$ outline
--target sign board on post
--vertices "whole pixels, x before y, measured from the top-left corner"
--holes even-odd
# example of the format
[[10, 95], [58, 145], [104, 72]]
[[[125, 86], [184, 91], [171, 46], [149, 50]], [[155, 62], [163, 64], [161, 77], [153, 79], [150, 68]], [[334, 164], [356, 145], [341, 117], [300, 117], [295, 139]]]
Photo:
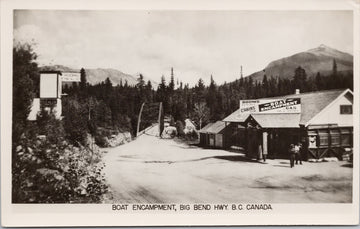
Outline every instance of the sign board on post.
[[301, 103], [300, 98], [287, 98], [285, 99], [271, 99], [249, 100], [240, 100], [240, 113], [300, 113], [301, 111]]
[[58, 73], [41, 73], [40, 78], [40, 98], [57, 98], [59, 94], [58, 88], [59, 84], [58, 80]]
[[61, 81], [64, 82], [80, 82], [81, 80], [81, 78], [80, 73], [65, 72], [63, 73], [62, 73], [61, 77]]

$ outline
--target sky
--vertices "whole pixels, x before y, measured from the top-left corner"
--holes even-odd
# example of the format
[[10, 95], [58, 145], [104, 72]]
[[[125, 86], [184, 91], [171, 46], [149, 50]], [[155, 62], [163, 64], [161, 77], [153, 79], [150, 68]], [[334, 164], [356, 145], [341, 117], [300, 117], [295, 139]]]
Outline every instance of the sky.
[[209, 84], [211, 74], [217, 84], [232, 81], [240, 77], [240, 66], [243, 66], [243, 75], [247, 76], [254, 72], [264, 69], [271, 61], [311, 49], [323, 44], [339, 50], [353, 54], [353, 24], [351, 11], [173, 11], [134, 11], [130, 10], [104, 11], [66, 10], [15, 10], [14, 15], [14, 42], [32, 43], [38, 56], [37, 60], [40, 65], [59, 64], [74, 68], [113, 68], [129, 74], [136, 74], [140, 73], [158, 82], [163, 74], [169, 82], [171, 66], [174, 68], [175, 77], [180, 81], [194, 85], [200, 77]]

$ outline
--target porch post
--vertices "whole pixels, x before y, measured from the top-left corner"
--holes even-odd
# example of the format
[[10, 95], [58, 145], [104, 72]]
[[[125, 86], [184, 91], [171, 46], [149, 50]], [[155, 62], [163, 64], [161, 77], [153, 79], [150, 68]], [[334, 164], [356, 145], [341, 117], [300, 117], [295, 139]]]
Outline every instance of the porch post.
[[265, 131], [263, 131], [262, 136], [263, 154], [266, 154], [267, 156], [268, 152], [268, 138], [267, 140], [268, 136], [268, 133]]

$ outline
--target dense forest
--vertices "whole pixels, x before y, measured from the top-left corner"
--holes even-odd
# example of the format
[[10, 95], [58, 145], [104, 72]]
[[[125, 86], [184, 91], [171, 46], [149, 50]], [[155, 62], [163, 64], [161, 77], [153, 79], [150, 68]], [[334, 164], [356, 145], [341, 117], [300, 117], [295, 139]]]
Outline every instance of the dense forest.
[[[158, 102], [162, 102], [165, 115], [171, 118], [175, 123], [180, 121], [182, 124], [187, 117], [194, 121], [199, 129], [208, 123], [220, 120], [230, 114], [238, 108], [240, 99], [250, 99], [279, 96], [294, 93], [295, 89], [300, 89], [301, 93], [312, 91], [340, 88], [353, 88], [352, 74], [345, 75], [338, 73], [335, 60], [333, 60], [332, 75], [323, 76], [319, 73], [313, 76], [307, 76], [305, 70], [300, 66], [294, 70], [294, 73], [291, 79], [282, 79], [277, 76], [270, 76], [264, 75], [262, 81], [253, 82], [251, 78], [245, 77], [241, 77], [232, 82], [219, 85], [216, 84], [212, 75], [210, 85], [205, 85], [203, 80], [200, 78], [195, 86], [191, 87], [187, 84], [174, 80], [175, 76], [171, 67], [170, 81], [166, 82], [165, 77], [161, 75], [159, 87], [154, 90], [150, 81], [145, 82], [142, 74], [139, 76], [137, 85], [129, 86], [126, 81], [114, 86], [108, 78], [102, 83], [94, 85], [90, 85], [86, 83], [86, 73], [84, 69], [81, 70], [81, 75], [82, 81], [79, 85], [75, 84], [70, 87], [67, 86], [64, 90], [68, 95], [63, 101], [80, 101], [78, 105], [81, 107], [82, 113], [72, 114], [78, 110], [72, 108], [66, 111], [70, 113], [64, 117], [81, 117], [90, 121], [89, 127], [89, 131], [96, 136], [96, 130], [108, 129], [118, 131], [129, 131], [135, 134], [139, 111], [142, 103], [149, 104]], [[153, 115], [149, 120], [156, 121], [157, 111]]]
[[[165, 116], [170, 118], [172, 125], [176, 125], [180, 135], [186, 118], [193, 120], [199, 129], [208, 123], [222, 119], [238, 108], [240, 99], [250, 99], [276, 96], [294, 93], [295, 89], [299, 89], [304, 92], [340, 88], [353, 88], [353, 79], [352, 74], [343, 75], [338, 72], [335, 59], [333, 62], [331, 75], [324, 76], [319, 73], [313, 76], [308, 76], [304, 69], [300, 66], [295, 69], [291, 79], [282, 79], [277, 76], [270, 76], [264, 75], [262, 81], [253, 82], [251, 78], [241, 77], [232, 82], [217, 85], [212, 75], [210, 85], [205, 85], [201, 77], [195, 86], [191, 87], [183, 82], [174, 82], [175, 74], [171, 68], [170, 81], [166, 82], [164, 75], [160, 77], [159, 87], [154, 89], [150, 81], [145, 82], [142, 73], [138, 79], [138, 83], [134, 86], [129, 86], [126, 81], [114, 86], [108, 77], [104, 82], [94, 85], [87, 83], [85, 70], [81, 68], [81, 83], [64, 84], [62, 101], [63, 119], [57, 120], [54, 116], [45, 111], [41, 111], [36, 122], [27, 121], [33, 99], [39, 95], [39, 80], [40, 70], [36, 62], [36, 54], [29, 45], [17, 44], [13, 49], [13, 130], [12, 134], [13, 178], [13, 202], [89, 202], [101, 202], [100, 196], [106, 192], [107, 188], [101, 175], [101, 156], [98, 149], [94, 149], [94, 145], [106, 146], [105, 138], [118, 133], [128, 131], [135, 134], [140, 107], [143, 103], [147, 104], [162, 103]], [[143, 117], [145, 125], [155, 121], [158, 113], [148, 110]], [[176, 77], [181, 79], [181, 74]]]

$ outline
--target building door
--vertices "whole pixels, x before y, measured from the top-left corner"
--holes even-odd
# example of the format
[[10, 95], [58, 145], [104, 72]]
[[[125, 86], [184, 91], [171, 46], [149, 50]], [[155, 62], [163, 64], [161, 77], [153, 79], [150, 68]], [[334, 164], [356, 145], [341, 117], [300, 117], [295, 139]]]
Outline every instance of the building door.
[[269, 157], [271, 158], [278, 159], [282, 158], [283, 159], [288, 159], [290, 155], [289, 154], [288, 150], [290, 146], [290, 144], [296, 144], [299, 140], [299, 136], [297, 131], [293, 129], [272, 129], [269, 138], [268, 137], [269, 143]]
[[247, 132], [248, 136], [247, 135], [248, 145], [247, 152], [247, 156], [253, 158], [258, 158], [259, 150], [259, 144], [261, 144], [262, 138], [262, 131], [255, 128], [250, 127]]
[[216, 147], [221, 148], [223, 147], [223, 135], [221, 134], [216, 134], [215, 137], [215, 141]]
[[211, 146], [215, 146], [215, 135], [213, 134], [209, 134], [209, 145]]

